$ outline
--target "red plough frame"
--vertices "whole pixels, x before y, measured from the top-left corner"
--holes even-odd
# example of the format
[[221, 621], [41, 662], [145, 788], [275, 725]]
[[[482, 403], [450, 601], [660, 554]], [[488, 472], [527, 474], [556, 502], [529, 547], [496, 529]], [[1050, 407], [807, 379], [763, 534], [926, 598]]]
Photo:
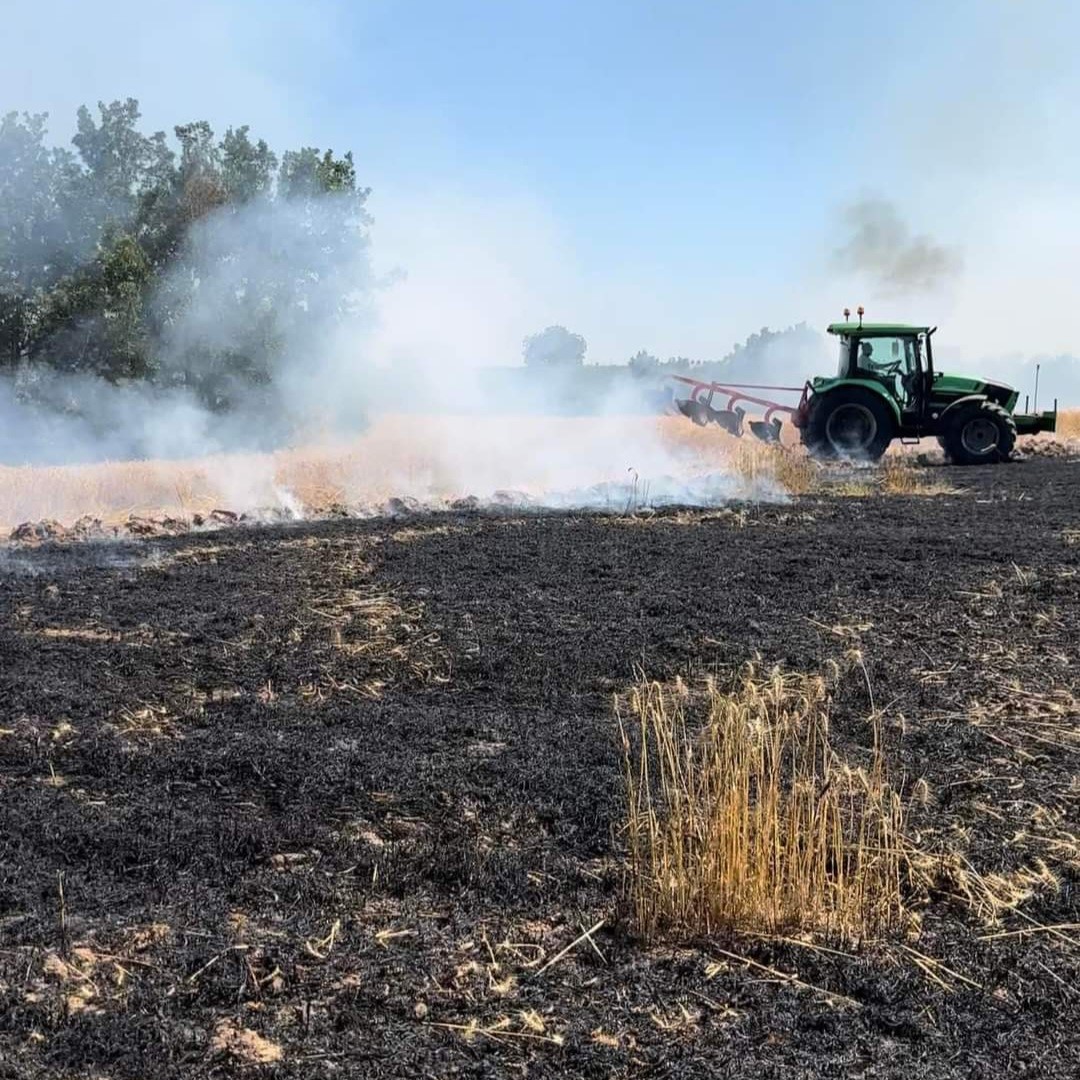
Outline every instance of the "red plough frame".
[[[755, 435], [772, 442], [778, 438], [780, 421], [775, 416], [776, 412], [788, 414], [794, 427], [801, 427], [809, 391], [809, 384], [798, 387], [751, 384], [723, 384], [715, 382], [705, 382], [687, 376], [671, 375], [672, 379], [692, 387], [688, 401], [675, 401], [681, 412], [695, 422], [703, 425], [713, 420], [734, 434], [741, 434], [741, 421], [745, 411], [738, 403], [745, 402], [766, 409], [761, 421], [752, 421], [750, 426]], [[801, 394], [798, 405], [788, 405], [746, 393], [747, 390], [791, 392]], [[713, 409], [712, 401], [716, 394], [727, 397], [725, 410]]]

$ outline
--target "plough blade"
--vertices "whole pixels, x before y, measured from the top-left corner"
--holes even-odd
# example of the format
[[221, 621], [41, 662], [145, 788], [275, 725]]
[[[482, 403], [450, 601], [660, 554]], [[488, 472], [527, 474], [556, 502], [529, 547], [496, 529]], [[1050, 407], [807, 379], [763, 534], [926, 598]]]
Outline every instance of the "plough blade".
[[782, 423], [780, 419], [775, 418], [770, 421], [760, 420], [750, 421], [749, 426], [752, 434], [765, 443], [776, 444], [780, 442]]
[[704, 403], [695, 399], [679, 400], [675, 403], [682, 414], [700, 426], [708, 425], [710, 408]]
[[743, 432], [743, 422], [746, 411], [739, 407], [734, 409], [720, 410], [711, 409], [707, 407], [711, 420], [730, 434], [736, 437], [741, 437]]
[[743, 432], [743, 422], [746, 411], [739, 407], [720, 410], [714, 409], [704, 401], [693, 399], [675, 401], [679, 411], [698, 425], [705, 426], [711, 422], [716, 424], [734, 436], [741, 437]]

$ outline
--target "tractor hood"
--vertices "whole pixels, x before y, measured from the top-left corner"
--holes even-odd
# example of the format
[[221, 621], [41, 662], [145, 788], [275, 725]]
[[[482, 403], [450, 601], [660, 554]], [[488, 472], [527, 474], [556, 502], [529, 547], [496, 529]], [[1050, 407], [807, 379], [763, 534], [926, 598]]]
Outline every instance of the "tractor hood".
[[934, 375], [933, 395], [951, 398], [983, 393], [989, 399], [1009, 409], [1018, 396], [1014, 388], [1003, 383], [957, 374], [941, 373]]

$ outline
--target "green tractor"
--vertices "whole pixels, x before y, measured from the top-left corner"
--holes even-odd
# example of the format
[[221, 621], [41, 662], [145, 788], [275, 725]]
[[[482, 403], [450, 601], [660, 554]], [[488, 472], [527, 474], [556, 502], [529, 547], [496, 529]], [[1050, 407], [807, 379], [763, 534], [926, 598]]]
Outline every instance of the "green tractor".
[[861, 308], [858, 323], [849, 321], [828, 325], [828, 332], [840, 339], [840, 358], [837, 376], [813, 378], [791, 418], [810, 454], [823, 459], [845, 457], [875, 460], [882, 456], [893, 439], [912, 440], [935, 436], [951, 462], [964, 465], [996, 463], [1010, 459], [1017, 435], [1055, 431], [1057, 409], [1035, 414], [1016, 414], [1019, 393], [1010, 386], [992, 381], [936, 372], [933, 365], [932, 336], [936, 328], [898, 324], [863, 324]]

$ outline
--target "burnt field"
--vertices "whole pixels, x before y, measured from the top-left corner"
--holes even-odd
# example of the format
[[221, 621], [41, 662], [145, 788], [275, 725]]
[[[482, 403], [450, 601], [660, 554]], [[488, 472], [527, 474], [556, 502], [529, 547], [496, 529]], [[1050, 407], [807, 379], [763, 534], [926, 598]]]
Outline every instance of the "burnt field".
[[[12, 547], [0, 553], [0, 1076], [450, 1076], [1067, 1076], [1080, 1069], [1080, 670], [1080, 464], [1034, 460], [994, 469], [931, 470], [954, 494], [853, 496], [813, 494], [784, 504], [635, 516], [465, 513], [226, 530], [133, 542]], [[726, 677], [748, 661], [809, 673], [840, 667], [832, 714], [836, 739], [857, 749], [867, 714], [876, 711], [923, 871], [905, 885], [912, 921], [897, 934], [858, 946], [802, 936], [730, 934], [697, 940], [636, 940], [622, 904], [621, 751], [613, 701], [643, 670], [651, 679]]]

